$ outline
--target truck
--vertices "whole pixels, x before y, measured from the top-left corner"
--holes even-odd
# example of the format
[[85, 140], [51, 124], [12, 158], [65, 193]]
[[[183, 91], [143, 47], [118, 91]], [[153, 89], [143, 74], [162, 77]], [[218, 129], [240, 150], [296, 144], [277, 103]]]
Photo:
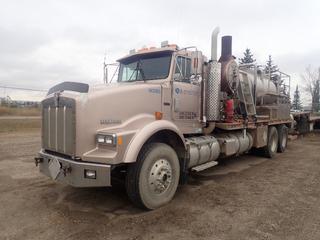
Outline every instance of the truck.
[[154, 47], [131, 50], [129, 54], [118, 60], [117, 82], [96, 85], [74, 82], [63, 82], [51, 88], [42, 102], [42, 138], [41, 149], [35, 160], [40, 172], [57, 181], [76, 187], [110, 187], [120, 180], [125, 184], [128, 197], [136, 206], [150, 210], [161, 207], [172, 200], [179, 184], [185, 184], [190, 173], [205, 170], [218, 164], [222, 159], [254, 151], [268, 158], [272, 158], [275, 154], [284, 152], [287, 146], [288, 130], [292, 122], [290, 115], [290, 76], [282, 72], [274, 73], [268, 72], [261, 66], [250, 64], [239, 65], [232, 54], [232, 36], [222, 36], [221, 41], [221, 55], [218, 60], [217, 48], [219, 28], [215, 28], [211, 36], [211, 56], [209, 60], [197, 47], [180, 48], [175, 44], [169, 44], [168, 41], [162, 42], [160, 47]]
[[315, 130], [316, 129], [320, 129], [320, 116], [318, 112], [318, 114], [310, 111], [293, 111], [292, 110], [291, 115], [294, 121], [293, 123], [293, 127], [291, 129], [291, 133], [294, 134], [303, 134], [311, 132]]

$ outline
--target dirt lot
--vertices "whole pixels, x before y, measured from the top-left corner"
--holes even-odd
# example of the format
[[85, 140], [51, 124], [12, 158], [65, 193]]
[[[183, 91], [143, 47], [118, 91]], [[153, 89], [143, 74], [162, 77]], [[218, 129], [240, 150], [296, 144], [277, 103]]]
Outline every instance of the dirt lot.
[[78, 239], [235, 239], [320, 239], [320, 134], [313, 134], [289, 143], [288, 151], [271, 160], [249, 155], [225, 161], [222, 165], [190, 178], [189, 184], [180, 187], [175, 198], [169, 205], [152, 212], [144, 212], [132, 206], [122, 188], [112, 189], [101, 188], [97, 189], [76, 189], [58, 184], [39, 174], [33, 163], [33, 157], [39, 148], [40, 136], [39, 131], [30, 131], [23, 133], [16, 132], [0, 133], [0, 239]]

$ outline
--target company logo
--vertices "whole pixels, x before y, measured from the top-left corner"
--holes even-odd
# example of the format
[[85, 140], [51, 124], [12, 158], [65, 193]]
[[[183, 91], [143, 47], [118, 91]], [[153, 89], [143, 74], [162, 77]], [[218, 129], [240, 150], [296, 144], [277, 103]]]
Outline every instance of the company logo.
[[101, 125], [118, 124], [121, 124], [121, 120], [115, 119], [101, 119], [100, 122]]
[[195, 96], [199, 96], [199, 91], [189, 90], [179, 88], [175, 88], [175, 93], [178, 94], [188, 95]]
[[175, 88], [176, 95], [177, 94], [178, 94], [182, 93], [182, 89], [179, 88]]
[[148, 91], [151, 93], [158, 94], [162, 93], [160, 91], [160, 89], [156, 88], [149, 88]]

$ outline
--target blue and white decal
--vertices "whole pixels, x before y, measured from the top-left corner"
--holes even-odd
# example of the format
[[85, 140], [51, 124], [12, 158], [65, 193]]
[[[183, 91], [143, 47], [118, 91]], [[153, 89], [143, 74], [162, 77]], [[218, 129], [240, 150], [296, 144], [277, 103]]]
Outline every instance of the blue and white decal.
[[151, 93], [156, 94], [160, 94], [161, 92], [159, 88], [150, 88], [147, 90]]
[[175, 88], [176, 95], [177, 94], [178, 94], [182, 93], [182, 89], [179, 88]]
[[176, 94], [180, 94], [194, 96], [199, 96], [199, 91], [189, 90], [179, 88], [175, 88], [175, 92]]

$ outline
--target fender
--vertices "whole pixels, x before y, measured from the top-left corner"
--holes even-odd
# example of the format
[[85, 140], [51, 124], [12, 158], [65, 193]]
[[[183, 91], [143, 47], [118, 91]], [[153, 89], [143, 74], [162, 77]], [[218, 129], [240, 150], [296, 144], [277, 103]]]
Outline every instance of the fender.
[[149, 138], [153, 135], [159, 131], [164, 130], [170, 130], [176, 133], [181, 139], [183, 143], [185, 148], [186, 148], [184, 136], [181, 133], [176, 125], [169, 121], [165, 120], [157, 120], [148, 124], [137, 132], [136, 134], [132, 139], [128, 147], [124, 156], [123, 161], [125, 163], [130, 163], [135, 162], [142, 147]]

